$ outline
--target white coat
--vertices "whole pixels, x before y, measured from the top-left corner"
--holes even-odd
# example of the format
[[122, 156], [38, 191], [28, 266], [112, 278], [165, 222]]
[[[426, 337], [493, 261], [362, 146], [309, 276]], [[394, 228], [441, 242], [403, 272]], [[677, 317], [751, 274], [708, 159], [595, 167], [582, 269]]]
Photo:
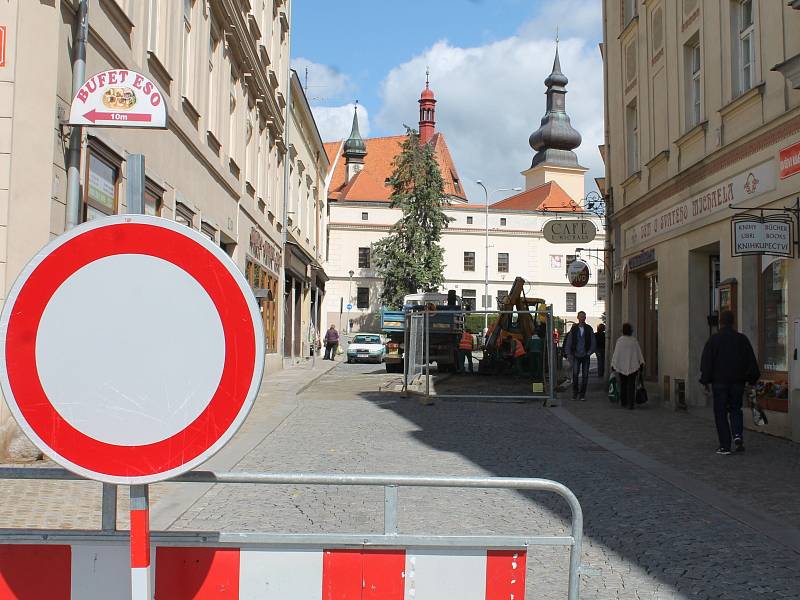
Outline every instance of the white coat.
[[632, 336], [623, 335], [619, 337], [616, 343], [611, 361], [611, 368], [617, 372], [625, 375], [629, 375], [635, 373], [645, 361], [638, 341]]

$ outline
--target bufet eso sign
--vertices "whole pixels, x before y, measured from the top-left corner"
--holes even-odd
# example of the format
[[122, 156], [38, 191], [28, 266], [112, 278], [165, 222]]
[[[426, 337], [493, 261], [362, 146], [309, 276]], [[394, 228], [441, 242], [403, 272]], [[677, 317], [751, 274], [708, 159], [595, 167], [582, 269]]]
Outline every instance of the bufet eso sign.
[[98, 73], [89, 78], [78, 91], [72, 101], [69, 124], [80, 125], [114, 127], [167, 128], [167, 115], [166, 104], [160, 91], [154, 83], [142, 74], [124, 69], [114, 69]]

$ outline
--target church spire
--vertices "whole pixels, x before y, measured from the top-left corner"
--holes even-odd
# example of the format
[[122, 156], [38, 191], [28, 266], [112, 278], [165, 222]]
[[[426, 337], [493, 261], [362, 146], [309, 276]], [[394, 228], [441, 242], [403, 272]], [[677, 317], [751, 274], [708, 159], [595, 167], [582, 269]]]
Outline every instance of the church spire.
[[346, 181], [348, 181], [363, 168], [364, 158], [367, 154], [366, 144], [360, 134], [357, 114], [358, 104], [357, 101], [355, 105], [351, 132], [349, 138], [344, 142], [343, 149], [343, 155], [345, 159]]
[[435, 133], [435, 106], [436, 102], [433, 91], [429, 88], [429, 69], [426, 68], [426, 82], [424, 90], [421, 93], [419, 101], [420, 106], [419, 119], [419, 134], [421, 143], [427, 143], [432, 139]]
[[581, 144], [581, 135], [571, 126], [569, 117], [565, 109], [565, 98], [568, 79], [561, 70], [557, 41], [552, 71], [544, 81], [547, 88], [546, 112], [541, 121], [540, 127], [529, 138], [530, 145], [536, 152], [531, 166], [535, 167], [540, 164], [550, 164], [555, 166], [572, 167], [579, 167], [576, 156], [573, 150]]

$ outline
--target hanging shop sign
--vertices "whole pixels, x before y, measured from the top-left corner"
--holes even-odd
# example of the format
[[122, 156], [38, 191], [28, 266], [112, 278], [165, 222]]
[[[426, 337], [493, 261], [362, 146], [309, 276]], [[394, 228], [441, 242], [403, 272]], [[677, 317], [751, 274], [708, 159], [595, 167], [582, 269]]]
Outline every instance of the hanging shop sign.
[[780, 179], [784, 179], [796, 174], [800, 173], [800, 141], [786, 148], [780, 150], [779, 156], [780, 168]]
[[775, 189], [777, 181], [774, 160], [769, 160], [720, 183], [637, 222], [624, 230], [624, 246], [626, 250], [647, 243], [651, 243], [657, 239], [688, 231], [698, 226], [708, 217], [724, 213], [730, 205], [748, 201]]
[[199, 232], [170, 220], [141, 215], [120, 215], [87, 222], [54, 239], [40, 251], [22, 271], [8, 295], [0, 319], [0, 385], [7, 404], [22, 430], [48, 457], [77, 474], [108, 483], [143, 484], [168, 479], [204, 462], [234, 435], [251, 409], [260, 385], [264, 361], [264, 334], [259, 308], [241, 271], [223, 250]]
[[143, 74], [123, 69], [116, 69], [97, 73], [87, 80], [72, 100], [69, 125], [139, 128], [167, 128], [167, 110], [164, 98], [157, 86]]
[[543, 228], [543, 236], [549, 243], [578, 244], [589, 243], [595, 239], [597, 231], [595, 224], [591, 221], [583, 219], [556, 219], [547, 222]]
[[732, 245], [732, 256], [739, 256], [755, 254], [788, 257], [794, 257], [794, 225], [790, 217], [783, 215], [764, 216], [748, 214], [735, 216], [731, 221], [732, 231], [731, 241]]
[[569, 264], [567, 271], [567, 277], [570, 283], [574, 287], [585, 287], [589, 281], [590, 276], [590, 272], [588, 264], [582, 260], [576, 259]]

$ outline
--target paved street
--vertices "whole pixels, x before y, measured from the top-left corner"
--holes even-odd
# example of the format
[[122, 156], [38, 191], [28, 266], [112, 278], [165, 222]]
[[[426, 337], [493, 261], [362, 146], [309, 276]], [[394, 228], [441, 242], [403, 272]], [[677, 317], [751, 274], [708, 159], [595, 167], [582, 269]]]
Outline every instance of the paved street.
[[[586, 536], [583, 560], [589, 571], [582, 578], [582, 599], [763, 599], [799, 598], [796, 582], [800, 574], [797, 538], [800, 509], [789, 499], [798, 493], [798, 445], [750, 433], [745, 456], [720, 457], [713, 454], [712, 423], [698, 416], [673, 413], [651, 407], [632, 413], [610, 406], [597, 388], [588, 401], [548, 410], [537, 403], [500, 403], [440, 398], [431, 406], [389, 391], [398, 376], [386, 374], [382, 366], [319, 362], [314, 370], [307, 364], [267, 378], [253, 414], [234, 440], [205, 467], [253, 471], [317, 471], [453, 475], [538, 476], [562, 481], [576, 492], [585, 510]], [[381, 490], [338, 487], [153, 485], [153, 519], [157, 528], [239, 531], [380, 532], [383, 506]], [[419, 490], [401, 490], [399, 524], [403, 533], [564, 533], [568, 523], [567, 507], [549, 495], [494, 491]], [[97, 527], [99, 496], [92, 483], [5, 482], [0, 490], [2, 526]], [[528, 598], [563, 598], [566, 590], [567, 549], [532, 548], [528, 562]], [[473, 375], [476, 389], [496, 382]], [[784, 522], [783, 532], [776, 532], [775, 522]], [[127, 526], [123, 510], [118, 525]]]

